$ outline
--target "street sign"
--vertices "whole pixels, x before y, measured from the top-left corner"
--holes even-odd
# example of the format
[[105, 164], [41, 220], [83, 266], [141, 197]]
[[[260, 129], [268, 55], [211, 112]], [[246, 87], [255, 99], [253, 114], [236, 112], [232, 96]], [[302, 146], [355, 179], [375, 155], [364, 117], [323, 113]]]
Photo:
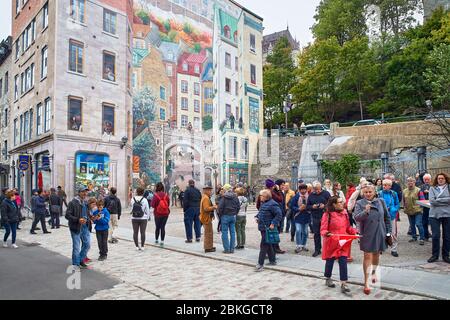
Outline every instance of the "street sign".
[[42, 159], [42, 168], [45, 169], [49, 169], [50, 167], [50, 160], [48, 156], [43, 156]]
[[29, 155], [19, 155], [19, 164], [18, 166], [21, 171], [26, 171], [28, 170], [30, 166], [31, 158]]

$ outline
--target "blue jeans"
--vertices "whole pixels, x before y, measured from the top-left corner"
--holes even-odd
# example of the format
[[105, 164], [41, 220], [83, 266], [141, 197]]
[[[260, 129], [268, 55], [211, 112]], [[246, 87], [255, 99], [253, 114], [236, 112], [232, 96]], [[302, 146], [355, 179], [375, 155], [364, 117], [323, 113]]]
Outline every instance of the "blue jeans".
[[184, 214], [184, 220], [186, 236], [187, 240], [192, 240], [193, 238], [193, 233], [192, 229], [194, 224], [194, 229], [196, 237], [196, 239], [200, 239], [201, 237], [201, 224], [199, 219], [200, 209], [198, 208], [188, 208]]
[[309, 231], [308, 233], [309, 224], [310, 223], [306, 224], [295, 223], [296, 234], [295, 232], [296, 242], [297, 246], [301, 246], [305, 247], [307, 242]]
[[85, 259], [90, 248], [90, 233], [87, 225], [83, 225], [80, 232], [78, 234], [71, 231], [71, 234], [73, 246], [72, 251], [72, 265], [79, 266], [81, 262]]
[[[340, 256], [338, 260], [340, 271], [340, 280], [343, 281], [348, 281], [348, 273], [347, 262], [348, 258], [344, 256]], [[334, 263], [336, 259], [335, 258], [331, 258], [326, 260], [325, 268], [325, 272], [324, 274], [326, 278], [331, 278], [333, 269]]]
[[[225, 215], [221, 217], [222, 233], [222, 239], [224, 250], [224, 251], [229, 252], [233, 252], [235, 247], [236, 235], [235, 228], [236, 220], [236, 216], [229, 216]], [[230, 240], [228, 236], [228, 235], [230, 232]]]
[[419, 215], [412, 216], [408, 216], [409, 221], [413, 239], [417, 240], [416, 226], [419, 231], [419, 234], [420, 240], [424, 240], [424, 230], [422, 220], [422, 214], [417, 214]]
[[4, 241], [5, 243], [8, 239], [10, 234], [12, 234], [12, 244], [15, 244], [16, 242], [16, 232], [18, 224], [19, 223], [5, 223], [4, 226], [5, 230]]

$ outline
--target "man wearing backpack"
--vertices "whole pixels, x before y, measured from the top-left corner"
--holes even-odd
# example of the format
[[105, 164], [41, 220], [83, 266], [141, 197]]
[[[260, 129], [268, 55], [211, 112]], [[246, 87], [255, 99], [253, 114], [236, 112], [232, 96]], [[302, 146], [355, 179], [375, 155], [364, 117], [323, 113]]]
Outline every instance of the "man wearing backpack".
[[117, 192], [116, 188], [112, 187], [110, 190], [110, 195], [104, 199], [105, 204], [105, 208], [109, 211], [110, 215], [109, 228], [108, 242], [113, 244], [119, 241], [113, 236], [114, 232], [118, 227], [118, 220], [120, 220], [122, 208], [120, 199], [116, 196]]
[[[151, 202], [151, 206], [154, 210], [155, 223], [156, 227], [155, 232], [155, 243], [160, 245], [162, 247], [164, 246], [165, 234], [165, 226], [167, 222], [170, 212], [170, 201], [169, 197], [165, 191], [164, 185], [161, 183], [156, 184], [156, 192]], [[159, 237], [161, 234], [161, 242], [159, 242]]]
[[201, 238], [201, 224], [199, 219], [200, 209], [200, 204], [202, 196], [200, 191], [195, 187], [195, 181], [190, 179], [189, 185], [184, 194], [183, 204], [185, 229], [187, 238], [186, 243], [192, 243], [193, 236], [192, 231], [192, 227], [194, 223], [194, 227], [196, 238], [196, 242], [200, 242]]

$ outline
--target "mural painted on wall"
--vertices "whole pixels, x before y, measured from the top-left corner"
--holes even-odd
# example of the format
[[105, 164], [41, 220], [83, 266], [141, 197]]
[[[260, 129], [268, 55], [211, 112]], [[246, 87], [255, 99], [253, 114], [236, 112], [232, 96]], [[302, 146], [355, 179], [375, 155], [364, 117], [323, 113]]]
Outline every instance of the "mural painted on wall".
[[76, 190], [83, 187], [89, 188], [91, 196], [95, 196], [104, 188], [108, 189], [109, 185], [110, 161], [110, 155], [94, 153], [85, 153], [81, 152], [76, 154], [76, 172], [75, 184]]

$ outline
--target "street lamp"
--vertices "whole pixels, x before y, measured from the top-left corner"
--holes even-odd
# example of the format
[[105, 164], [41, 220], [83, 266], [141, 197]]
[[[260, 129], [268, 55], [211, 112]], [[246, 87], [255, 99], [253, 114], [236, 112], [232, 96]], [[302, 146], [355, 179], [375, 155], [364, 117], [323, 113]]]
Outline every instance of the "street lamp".
[[292, 94], [288, 94], [285, 101], [284, 102], [284, 108], [283, 110], [285, 114], [285, 128], [287, 131], [288, 127], [288, 112], [291, 111], [294, 105], [292, 102]]
[[382, 168], [383, 176], [388, 173], [388, 166], [389, 156], [389, 152], [384, 152], [381, 154]]
[[420, 174], [425, 173], [427, 170], [427, 148], [425, 147], [419, 147], [417, 148], [418, 160], [418, 170]]
[[311, 156], [313, 160], [317, 165], [317, 175], [320, 182], [322, 182], [322, 176], [321, 163], [319, 159], [319, 154], [317, 153], [313, 153]]

